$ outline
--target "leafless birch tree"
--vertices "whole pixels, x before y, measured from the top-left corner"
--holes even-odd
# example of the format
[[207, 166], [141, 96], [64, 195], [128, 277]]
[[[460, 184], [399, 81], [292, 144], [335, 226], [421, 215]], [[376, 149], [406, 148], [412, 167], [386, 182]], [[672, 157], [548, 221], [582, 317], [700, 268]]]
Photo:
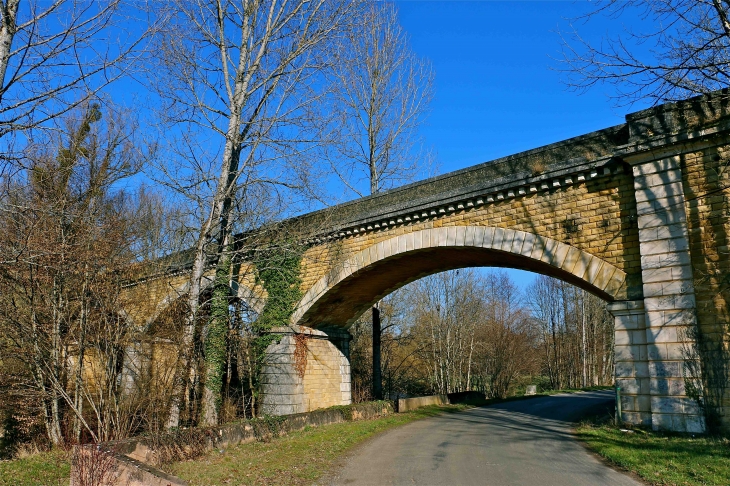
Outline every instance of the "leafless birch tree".
[[[231, 243], [236, 198], [252, 197], [247, 189], [256, 185], [296, 185], [290, 177], [305, 160], [309, 145], [303, 134], [308, 122], [306, 107], [317, 100], [312, 87], [319, 82], [318, 76], [327, 60], [325, 48], [338, 33], [343, 23], [349, 20], [354, 1], [254, 0], [180, 0], [169, 3], [173, 11], [172, 23], [156, 47], [158, 58], [154, 73], [159, 74], [158, 92], [163, 99], [167, 120], [183, 133], [193, 126], [218, 148], [214, 162], [198, 179], [204, 216], [195, 246], [187, 301], [189, 309], [184, 326], [179, 364], [174, 381], [174, 398], [171, 405], [168, 424], [171, 428], [178, 424], [200, 301], [202, 276], [210, 265], [217, 265], [224, 279], [231, 259], [224, 253]], [[203, 423], [217, 423], [220, 398], [219, 379], [223, 362], [211, 362], [207, 370], [203, 402]], [[208, 165], [207, 154], [191, 149], [186, 159], [193, 171]]]
[[469, 390], [475, 349], [477, 329], [485, 324], [486, 303], [481, 294], [482, 283], [471, 268], [453, 271], [444, 272], [421, 279], [414, 284], [414, 303], [416, 327], [420, 339], [428, 344], [421, 347], [421, 357], [429, 368], [434, 392], [442, 394]]
[[571, 285], [550, 277], [540, 276], [527, 290], [528, 300], [533, 316], [539, 327], [540, 338], [538, 346], [543, 370], [552, 388], [577, 387], [591, 385], [604, 385], [612, 383], [613, 355], [613, 321], [601, 299]]

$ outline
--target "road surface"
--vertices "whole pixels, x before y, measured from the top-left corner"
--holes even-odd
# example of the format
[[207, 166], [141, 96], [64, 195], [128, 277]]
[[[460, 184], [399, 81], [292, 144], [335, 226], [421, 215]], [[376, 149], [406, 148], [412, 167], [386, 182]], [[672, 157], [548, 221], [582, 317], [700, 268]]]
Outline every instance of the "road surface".
[[612, 391], [559, 395], [505, 403], [421, 420], [393, 430], [377, 437], [356, 449], [325, 483], [336, 485], [474, 485], [503, 486], [509, 485], [564, 486], [608, 485], [613, 486], [638, 486], [642, 483], [603, 464], [570, 435], [573, 422], [590, 413], [610, 413], [613, 409]]

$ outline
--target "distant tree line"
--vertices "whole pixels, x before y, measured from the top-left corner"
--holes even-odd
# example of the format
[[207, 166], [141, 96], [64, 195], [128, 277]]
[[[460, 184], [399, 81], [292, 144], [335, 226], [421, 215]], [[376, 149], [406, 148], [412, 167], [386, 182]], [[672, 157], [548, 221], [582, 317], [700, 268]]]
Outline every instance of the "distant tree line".
[[[533, 284], [521, 292], [503, 271], [482, 272], [472, 269], [460, 269], [426, 277], [397, 291], [382, 301], [383, 331], [382, 360], [385, 395], [389, 398], [479, 390], [489, 397], [502, 398], [523, 391], [526, 384], [536, 384], [543, 389], [575, 388], [596, 385], [613, 384], [613, 319], [605, 309], [605, 302], [592, 294], [550, 277], [538, 276]], [[352, 345], [353, 397], [356, 401], [371, 399], [372, 375], [369, 363], [371, 351], [369, 321], [361, 318], [353, 327], [354, 340]]]

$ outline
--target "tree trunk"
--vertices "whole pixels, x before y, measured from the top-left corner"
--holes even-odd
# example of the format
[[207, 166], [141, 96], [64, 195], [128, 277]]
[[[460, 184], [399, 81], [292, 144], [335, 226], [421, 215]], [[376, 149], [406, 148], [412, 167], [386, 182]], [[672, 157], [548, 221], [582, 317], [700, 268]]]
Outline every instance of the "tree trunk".
[[200, 283], [204, 272], [206, 260], [205, 247], [207, 230], [205, 226], [198, 239], [188, 294], [188, 308], [184, 322], [180, 345], [180, 355], [173, 378], [173, 387], [166, 429], [173, 428], [179, 426], [180, 410], [187, 385], [186, 375], [189, 375], [193, 351], [193, 342], [201, 287]]
[[17, 25], [16, 21], [20, 0], [9, 0], [5, 6], [2, 13], [2, 22], [0, 25], [0, 101], [2, 101], [3, 95], [2, 89], [5, 85], [4, 82], [12, 50], [12, 43], [17, 30]]
[[86, 343], [86, 336], [88, 304], [86, 295], [88, 291], [88, 263], [85, 267], [84, 280], [82, 285], [81, 312], [79, 319], [79, 332], [77, 346], [77, 367], [75, 375], [74, 392], [74, 409], [75, 413], [73, 425], [73, 432], [76, 443], [80, 443], [82, 423], [83, 407], [83, 397], [82, 393], [83, 383], [83, 372]]
[[581, 303], [582, 307], [582, 330], [581, 334], [582, 344], [582, 386], [586, 388], [588, 381], [587, 370], [587, 355], [586, 332], [585, 295], [582, 293]]
[[61, 445], [63, 441], [60, 424], [61, 424], [61, 415], [60, 398], [58, 392], [58, 387], [65, 386], [61, 379], [62, 352], [61, 321], [65, 306], [63, 295], [62, 284], [58, 282], [58, 278], [54, 278], [53, 289], [53, 326], [51, 340], [50, 384], [51, 402], [51, 421], [54, 432], [51, 438], [55, 445]]
[[465, 391], [471, 391], [471, 379], [472, 363], [474, 347], [474, 333], [472, 332], [470, 343], [470, 346], [468, 360], [467, 375], [466, 386]]
[[383, 400], [381, 365], [381, 328], [380, 311], [377, 305], [372, 307], [372, 311], [373, 351], [372, 355], [373, 361], [373, 398], [377, 400]]
[[216, 274], [216, 280], [211, 303], [211, 315], [205, 340], [205, 355], [206, 371], [202, 402], [202, 410], [201, 425], [217, 425], [219, 418], [219, 412], [222, 399], [221, 395], [222, 389], [223, 368], [226, 362], [226, 335], [228, 330], [229, 304], [229, 297], [230, 293], [229, 278], [231, 262], [230, 257], [224, 256], [219, 262]]
[[248, 380], [249, 388], [251, 392], [251, 414], [252, 418], [256, 418], [256, 393], [254, 390], [254, 368], [251, 359], [251, 344], [248, 342], [246, 352], [246, 359], [248, 367]]

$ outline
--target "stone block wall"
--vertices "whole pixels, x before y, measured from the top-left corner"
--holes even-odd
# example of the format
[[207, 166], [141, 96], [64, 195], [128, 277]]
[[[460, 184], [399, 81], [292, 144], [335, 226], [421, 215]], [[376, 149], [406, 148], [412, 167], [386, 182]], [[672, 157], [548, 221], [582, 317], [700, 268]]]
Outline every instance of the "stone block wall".
[[633, 177], [618, 165], [609, 170], [600, 169], [597, 177], [590, 179], [590, 172], [579, 176], [557, 178], [549, 184], [536, 184], [533, 192], [505, 192], [501, 199], [485, 197], [482, 205], [454, 207], [451, 213], [445, 204], [445, 211], [424, 218], [395, 221], [389, 224], [347, 236], [337, 241], [313, 246], [303, 256], [303, 295], [322, 278], [361, 250], [398, 236], [426, 229], [459, 226], [485, 226], [516, 230], [549, 238], [566, 243], [610, 263], [628, 274], [627, 288], [623, 299], [640, 298], [642, 290], [638, 230], [631, 218], [635, 213]]
[[184, 294], [189, 277], [188, 273], [166, 277], [151, 278], [137, 283], [126, 288], [122, 296], [127, 316], [140, 329], [153, 320], [156, 316]]
[[648, 160], [643, 156], [628, 159], [633, 168], [635, 183], [644, 294], [647, 358], [652, 427], [656, 429], [667, 429], [691, 432], [704, 431], [704, 420], [696, 402], [687, 396], [685, 385], [688, 378], [684, 364], [683, 350], [692, 345], [691, 327], [696, 326], [694, 279], [689, 250], [689, 242], [680, 157], [674, 156]]
[[[287, 415], [306, 412], [337, 405], [349, 405], [351, 401], [350, 365], [348, 356], [332, 342], [324, 332], [297, 326], [296, 333], [285, 334], [278, 343], [270, 345], [266, 351], [265, 363], [262, 372], [263, 398], [262, 413], [274, 415]], [[302, 370], [301, 363], [297, 363], [297, 346], [304, 347], [306, 363]], [[332, 340], [339, 343], [343, 341], [350, 342], [341, 336], [337, 336]]]
[[651, 403], [649, 375], [646, 340], [647, 342], [644, 304], [643, 300], [612, 303], [608, 305], [608, 310], [614, 317], [614, 353], [616, 385], [621, 388], [623, 420], [630, 423], [651, 426]]
[[[176, 302], [185, 297], [188, 290], [190, 276], [188, 272], [182, 272], [172, 275], [159, 274], [151, 276], [130, 284], [124, 289], [121, 297], [127, 318], [141, 330], [146, 331], [146, 327], [150, 325]], [[247, 302], [251, 308], [257, 312], [261, 312], [266, 301], [266, 290], [257, 281], [253, 265], [244, 263], [238, 268], [239, 274], [233, 284], [232, 293]], [[213, 282], [214, 272], [211, 268], [203, 277], [203, 289], [207, 287]]]
[[697, 319], [702, 340], [697, 349], [705, 363], [705, 372], [710, 386], [716, 389], [716, 395], [710, 399], [719, 414], [725, 430], [730, 430], [730, 353], [728, 349], [728, 333], [730, 329], [730, 238], [730, 172], [728, 168], [730, 161], [730, 146], [726, 143], [721, 145], [706, 143], [681, 156], [680, 160], [689, 238], [689, 249], [693, 271]]

